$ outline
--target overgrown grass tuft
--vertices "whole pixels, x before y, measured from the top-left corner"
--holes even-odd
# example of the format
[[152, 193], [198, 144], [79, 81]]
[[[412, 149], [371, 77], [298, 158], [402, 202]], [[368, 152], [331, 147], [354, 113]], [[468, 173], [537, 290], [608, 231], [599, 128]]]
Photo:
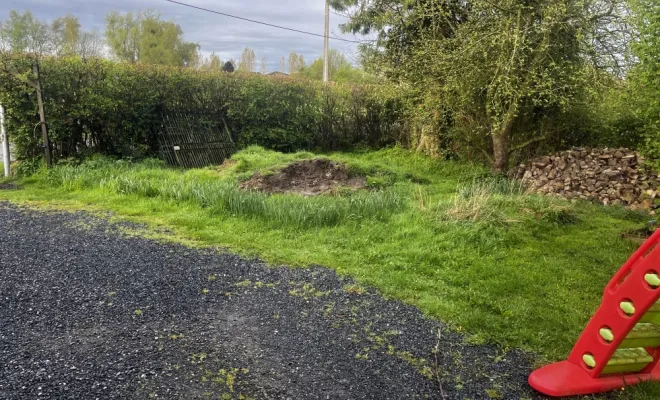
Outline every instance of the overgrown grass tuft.
[[[269, 195], [260, 192], [240, 190], [235, 180], [223, 179], [211, 170], [201, 170], [184, 172], [167, 168], [155, 160], [148, 160], [138, 164], [102, 159], [95, 159], [77, 166], [65, 165], [46, 172], [45, 176], [49, 185], [61, 187], [68, 191], [99, 189], [115, 194], [164, 199], [180, 203], [189, 202], [209, 210], [213, 216], [223, 215], [237, 217], [257, 218], [274, 224], [295, 225], [300, 227], [333, 226], [344, 222], [368, 219], [385, 220], [393, 214], [403, 210], [405, 203], [395, 190], [375, 190], [367, 192], [340, 192], [332, 196], [319, 196], [311, 198], [285, 194]], [[234, 169], [241, 172], [251, 163], [245, 154], [240, 154]]]
[[473, 180], [470, 184], [458, 184], [457, 193], [450, 202], [444, 201], [440, 202], [436, 210], [439, 219], [445, 221], [506, 225], [523, 222], [532, 219], [541, 220], [562, 225], [576, 223], [578, 218], [574, 210], [574, 205], [562, 199], [534, 194], [523, 182], [499, 178]]

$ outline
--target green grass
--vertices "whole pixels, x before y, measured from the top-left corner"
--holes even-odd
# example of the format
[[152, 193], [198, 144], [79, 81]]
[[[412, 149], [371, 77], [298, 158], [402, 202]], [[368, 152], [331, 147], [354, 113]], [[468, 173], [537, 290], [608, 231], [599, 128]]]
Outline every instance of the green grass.
[[[379, 289], [383, 295], [408, 302], [466, 334], [470, 342], [492, 342], [508, 348], [520, 348], [538, 353], [540, 363], [564, 358], [599, 304], [604, 286], [638, 245], [621, 237], [626, 232], [643, 227], [650, 217], [616, 207], [603, 207], [583, 202], [572, 202], [529, 194], [523, 186], [506, 180], [490, 178], [484, 168], [464, 163], [438, 161], [399, 149], [350, 154], [332, 154], [324, 156], [347, 163], [352, 170], [365, 175], [372, 189], [361, 193], [339, 191], [336, 195], [305, 198], [294, 195], [266, 195], [238, 190], [237, 181], [249, 178], [255, 171], [270, 173], [292, 161], [316, 157], [310, 153], [282, 154], [253, 147], [236, 154], [224, 167], [184, 171], [166, 168], [154, 161], [134, 164], [97, 159], [80, 166], [61, 166], [18, 181], [23, 190], [0, 192], [0, 198], [50, 207], [69, 209], [112, 210], [121, 218], [169, 228], [177, 238], [198, 245], [222, 246], [249, 257], [256, 255], [272, 263], [299, 266], [322, 264]], [[624, 391], [636, 398], [656, 398], [660, 392], [655, 384]]]

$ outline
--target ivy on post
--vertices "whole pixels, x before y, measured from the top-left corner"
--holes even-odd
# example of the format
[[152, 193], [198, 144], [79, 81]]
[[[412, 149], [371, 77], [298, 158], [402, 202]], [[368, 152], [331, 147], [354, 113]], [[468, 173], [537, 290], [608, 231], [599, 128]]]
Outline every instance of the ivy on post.
[[41, 79], [39, 63], [37, 60], [33, 67], [33, 71], [36, 76], [36, 85], [37, 99], [40, 118], [40, 122], [41, 128], [44, 153], [46, 164], [48, 168], [52, 167], [51, 147], [48, 135], [48, 131], [46, 119], [45, 109], [43, 100]]

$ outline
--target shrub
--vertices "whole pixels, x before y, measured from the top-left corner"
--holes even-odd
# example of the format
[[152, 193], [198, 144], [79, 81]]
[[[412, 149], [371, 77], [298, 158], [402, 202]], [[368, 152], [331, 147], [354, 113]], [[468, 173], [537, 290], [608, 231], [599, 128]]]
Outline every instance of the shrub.
[[[158, 66], [117, 63], [101, 59], [47, 58], [40, 61], [46, 111], [55, 158], [83, 157], [95, 153], [125, 157], [158, 156], [157, 135], [164, 115], [174, 111], [189, 113], [213, 122], [218, 129], [228, 129], [240, 147], [253, 144], [288, 152], [301, 149], [322, 150], [340, 150], [360, 146], [374, 147], [394, 143], [401, 134], [403, 123], [396, 91], [378, 86], [326, 86], [322, 83], [288, 78], [278, 78]], [[16, 78], [3, 69], [0, 73], [0, 102], [6, 106], [8, 113], [8, 127], [20, 159], [41, 156], [40, 138], [36, 133], [39, 121], [35, 91], [26, 83], [32, 62], [24, 56], [3, 61], [10, 68], [25, 74], [25, 79]]]

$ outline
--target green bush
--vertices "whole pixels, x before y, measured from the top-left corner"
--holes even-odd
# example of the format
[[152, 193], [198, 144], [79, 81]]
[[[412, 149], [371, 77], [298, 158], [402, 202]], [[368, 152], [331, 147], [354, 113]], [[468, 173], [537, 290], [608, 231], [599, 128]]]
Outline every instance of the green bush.
[[[79, 158], [96, 153], [115, 156], [139, 158], [158, 155], [158, 134], [164, 116], [172, 112], [192, 114], [211, 122], [219, 129], [228, 129], [239, 146], [256, 145], [287, 152], [303, 149], [318, 150], [341, 150], [356, 147], [375, 147], [394, 143], [401, 135], [403, 124], [396, 91], [378, 86], [326, 86], [318, 82], [288, 78], [274, 78], [248, 74], [199, 71], [191, 69], [118, 63], [100, 59], [47, 58], [40, 61], [45, 103], [55, 159]], [[3, 60], [6, 66], [24, 75], [19, 78], [7, 72], [7, 68], [0, 70], [0, 102], [6, 106], [8, 113], [8, 127], [20, 159], [37, 158], [42, 152], [38, 130], [39, 121], [35, 91], [25, 82], [35, 77], [30, 73], [32, 60], [21, 57]]]

